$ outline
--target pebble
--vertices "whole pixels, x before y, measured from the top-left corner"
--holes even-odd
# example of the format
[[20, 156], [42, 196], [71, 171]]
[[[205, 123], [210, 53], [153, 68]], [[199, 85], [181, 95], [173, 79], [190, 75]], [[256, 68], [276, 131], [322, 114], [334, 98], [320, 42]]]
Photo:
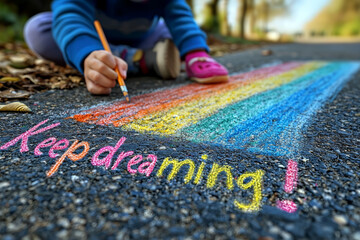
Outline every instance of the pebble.
[[56, 237], [60, 239], [68, 239], [68, 231], [66, 230], [60, 230], [62, 231], [57, 232]]
[[342, 226], [347, 224], [347, 220], [345, 216], [341, 215], [335, 215], [333, 218], [334, 221], [338, 224]]
[[159, 150], [165, 150], [167, 148], [165, 146], [161, 146], [160, 145]]
[[69, 220], [65, 218], [60, 218], [57, 222], [57, 224], [63, 227], [64, 228], [69, 228], [70, 224]]
[[79, 178], [80, 177], [76, 175], [72, 175], [71, 177], [71, 181], [74, 182], [78, 180]]
[[360, 231], [356, 232], [352, 235], [352, 240], [360, 240]]
[[7, 223], [7, 230], [10, 232], [15, 232], [19, 231], [22, 227], [22, 225], [13, 223], [9, 223], [8, 225]]
[[10, 184], [9, 182], [8, 182], [1, 182], [0, 185], [0, 190], [1, 188], [5, 188], [11, 185]]
[[86, 222], [86, 220], [82, 218], [76, 216], [76, 218], [75, 216], [72, 220], [72, 223], [77, 224], [84, 225]]

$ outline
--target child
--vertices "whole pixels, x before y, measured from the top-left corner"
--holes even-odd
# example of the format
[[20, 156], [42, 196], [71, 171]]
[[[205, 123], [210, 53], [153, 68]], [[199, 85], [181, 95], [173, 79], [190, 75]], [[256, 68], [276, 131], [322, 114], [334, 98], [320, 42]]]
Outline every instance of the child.
[[[127, 72], [132, 73], [149, 74], [153, 73], [165, 79], [176, 78], [180, 72], [180, 58], [185, 60], [186, 71], [190, 79], [202, 83], [224, 82], [228, 80], [228, 71], [207, 54], [209, 49], [206, 43], [206, 37], [194, 21], [191, 10], [184, 0], [54, 0], [52, 4], [52, 12], [41, 13], [31, 18], [27, 23], [24, 29], [25, 39], [29, 47], [39, 56], [59, 64], [68, 64], [84, 74], [88, 91], [94, 94], [109, 94], [116, 83], [116, 73], [114, 69], [117, 64], [122, 76], [126, 78]], [[93, 24], [94, 19], [98, 19], [101, 23], [114, 55], [104, 51], [101, 43]]]

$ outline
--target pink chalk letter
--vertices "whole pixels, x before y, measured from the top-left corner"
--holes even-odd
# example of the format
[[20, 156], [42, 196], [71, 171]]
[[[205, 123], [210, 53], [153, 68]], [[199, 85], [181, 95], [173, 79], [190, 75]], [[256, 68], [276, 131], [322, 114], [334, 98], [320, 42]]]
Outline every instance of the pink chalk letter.
[[133, 151], [129, 151], [127, 152], [123, 152], [120, 154], [119, 155], [117, 159], [111, 169], [114, 170], [116, 169], [122, 160], [126, 157], [133, 155], [134, 153]]
[[[297, 184], [297, 177], [298, 169], [297, 162], [292, 160], [289, 160], [288, 162], [286, 174], [284, 189], [286, 193], [291, 193], [296, 186]], [[293, 201], [289, 200], [284, 200], [280, 201], [277, 201], [277, 207], [282, 210], [290, 213], [294, 213], [297, 209], [297, 206]]]
[[142, 161], [143, 159], [142, 155], [137, 155], [135, 156], [128, 162], [127, 169], [129, 173], [134, 174], [138, 171], [136, 170], [131, 168], [132, 165], [135, 165]]
[[61, 150], [66, 149], [69, 145], [69, 141], [67, 139], [63, 139], [54, 144], [49, 151], [49, 155], [51, 158], [55, 158], [60, 155], [53, 152], [56, 150]]
[[34, 150], [34, 154], [38, 156], [42, 155], [43, 154], [40, 149], [43, 148], [48, 147], [52, 145], [56, 142], [57, 139], [53, 137], [51, 137], [47, 139], [38, 144], [37, 146]]
[[297, 173], [298, 171], [297, 162], [292, 160], [289, 160], [288, 162], [286, 176], [284, 188], [285, 192], [290, 193], [292, 192], [295, 187], [296, 189], [297, 181]]
[[150, 154], [146, 157], [152, 161], [150, 162], [146, 162], [141, 164], [138, 168], [138, 172], [147, 176], [148, 177], [149, 177], [153, 170], [155, 166], [157, 161], [157, 157], [155, 155]]
[[[109, 166], [110, 166], [112, 158], [115, 153], [121, 145], [125, 142], [126, 138], [124, 137], [122, 137], [117, 143], [115, 146], [116, 147], [108, 146], [104, 147], [97, 151], [92, 158], [91, 162], [94, 166], [98, 166], [105, 165], [106, 170]], [[102, 159], [99, 159], [99, 157], [103, 152], [108, 152], [108, 155]]]
[[289, 200], [283, 200], [281, 201], [277, 201], [277, 207], [280, 209], [289, 213], [293, 213], [296, 212], [297, 208], [297, 206], [293, 201]]
[[27, 145], [29, 137], [43, 132], [53, 128], [61, 124], [59, 123], [52, 124], [44, 128], [42, 128], [36, 131], [35, 130], [40, 126], [47, 122], [50, 119], [48, 119], [41, 122], [24, 133], [0, 147], [0, 150], [4, 150], [11, 146], [12, 146], [17, 143], [21, 138], [21, 141], [22, 139], [20, 153], [29, 151], [28, 145]]

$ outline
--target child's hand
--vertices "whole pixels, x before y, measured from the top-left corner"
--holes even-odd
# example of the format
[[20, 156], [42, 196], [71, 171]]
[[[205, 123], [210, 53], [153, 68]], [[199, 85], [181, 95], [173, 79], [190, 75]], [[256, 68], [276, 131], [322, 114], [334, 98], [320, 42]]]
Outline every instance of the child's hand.
[[126, 78], [127, 64], [126, 62], [119, 58], [114, 56], [110, 53], [104, 50], [97, 50], [99, 51], [94, 51], [85, 58], [84, 63], [84, 74], [87, 88], [90, 93], [95, 94], [110, 94], [111, 90], [116, 84], [117, 74], [114, 69], [118, 66], [119, 71], [123, 78]]

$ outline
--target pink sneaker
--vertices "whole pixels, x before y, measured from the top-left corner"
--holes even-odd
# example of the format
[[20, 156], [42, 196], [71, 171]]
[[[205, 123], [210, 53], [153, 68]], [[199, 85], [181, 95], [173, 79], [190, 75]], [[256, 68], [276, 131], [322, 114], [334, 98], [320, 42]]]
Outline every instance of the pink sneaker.
[[186, 71], [190, 79], [197, 82], [202, 83], [213, 83], [226, 82], [229, 78], [227, 69], [212, 58], [204, 51], [197, 51], [199, 52], [194, 52], [187, 54], [185, 58], [186, 66]]

